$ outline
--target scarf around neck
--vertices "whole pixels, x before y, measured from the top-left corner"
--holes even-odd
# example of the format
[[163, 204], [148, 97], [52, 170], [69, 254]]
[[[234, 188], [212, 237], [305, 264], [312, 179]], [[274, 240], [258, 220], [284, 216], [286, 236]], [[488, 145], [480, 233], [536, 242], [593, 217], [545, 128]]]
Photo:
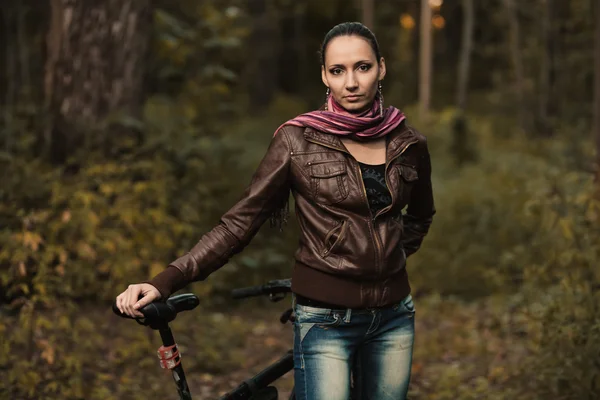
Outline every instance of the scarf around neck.
[[404, 114], [399, 110], [392, 106], [383, 109], [383, 113], [380, 112], [380, 104], [381, 100], [378, 95], [373, 102], [371, 108], [357, 114], [350, 113], [335, 101], [331, 95], [327, 99], [327, 110], [317, 110], [302, 114], [284, 123], [276, 130], [274, 136], [284, 125], [290, 125], [302, 127], [310, 127], [318, 131], [338, 136], [347, 137], [360, 141], [365, 141], [380, 138], [385, 136], [394, 130], [405, 118]]

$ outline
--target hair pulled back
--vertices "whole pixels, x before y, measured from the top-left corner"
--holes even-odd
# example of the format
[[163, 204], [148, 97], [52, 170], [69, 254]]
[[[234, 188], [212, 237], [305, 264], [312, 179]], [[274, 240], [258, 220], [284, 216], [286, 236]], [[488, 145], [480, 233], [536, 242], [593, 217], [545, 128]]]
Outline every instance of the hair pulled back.
[[372, 31], [360, 22], [344, 22], [333, 27], [325, 36], [321, 46], [320, 53], [319, 51], [321, 65], [325, 66], [325, 52], [328, 45], [332, 39], [342, 36], [359, 36], [368, 41], [376, 56], [377, 62], [381, 59], [381, 56], [377, 39]]

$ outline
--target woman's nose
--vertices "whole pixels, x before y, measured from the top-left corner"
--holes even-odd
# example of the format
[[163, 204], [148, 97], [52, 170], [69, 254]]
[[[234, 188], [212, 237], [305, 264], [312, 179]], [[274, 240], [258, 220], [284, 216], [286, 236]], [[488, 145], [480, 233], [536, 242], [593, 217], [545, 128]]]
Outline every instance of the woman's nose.
[[358, 83], [357, 81], [354, 73], [349, 73], [348, 75], [347, 73], [346, 88], [347, 90], [352, 91], [358, 88]]

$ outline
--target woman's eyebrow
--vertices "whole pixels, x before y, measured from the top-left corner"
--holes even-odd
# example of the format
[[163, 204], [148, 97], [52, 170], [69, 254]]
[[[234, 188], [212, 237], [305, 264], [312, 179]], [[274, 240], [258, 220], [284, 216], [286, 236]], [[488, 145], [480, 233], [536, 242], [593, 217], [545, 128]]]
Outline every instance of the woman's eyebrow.
[[[370, 60], [361, 60], [354, 63], [354, 67], [364, 64], [370, 64], [373, 62]], [[341, 64], [332, 64], [334, 65], [330, 65], [329, 68], [344, 68], [345, 66]]]

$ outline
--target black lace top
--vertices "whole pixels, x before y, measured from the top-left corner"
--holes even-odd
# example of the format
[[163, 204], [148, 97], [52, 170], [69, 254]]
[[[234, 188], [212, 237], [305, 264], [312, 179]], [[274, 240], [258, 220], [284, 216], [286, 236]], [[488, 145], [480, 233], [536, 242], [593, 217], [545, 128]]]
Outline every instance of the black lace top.
[[385, 180], [385, 164], [374, 165], [366, 164], [359, 162], [360, 167], [369, 205], [373, 216], [377, 214], [377, 212], [391, 204], [392, 199]]

